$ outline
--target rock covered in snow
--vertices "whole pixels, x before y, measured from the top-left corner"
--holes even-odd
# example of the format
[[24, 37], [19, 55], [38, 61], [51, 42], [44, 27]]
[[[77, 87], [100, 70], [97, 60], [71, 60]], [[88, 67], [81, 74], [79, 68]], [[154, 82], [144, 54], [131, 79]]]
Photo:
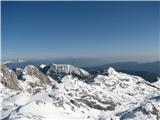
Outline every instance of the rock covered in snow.
[[46, 89], [47, 86], [51, 86], [54, 85], [54, 84], [49, 77], [44, 74], [40, 71], [34, 66], [33, 65], [29, 65], [25, 67], [21, 74], [22, 74], [21, 77], [22, 75], [22, 79], [23, 80], [19, 81], [21, 85], [23, 88], [23, 89], [28, 90], [34, 90], [34, 92], [36, 88], [36, 92], [41, 90]]
[[120, 119], [124, 120], [122, 119], [127, 120], [136, 120], [134, 119], [139, 120], [159, 120], [160, 118], [160, 95], [158, 99], [157, 97], [157, 100], [153, 99], [145, 101], [145, 102], [138, 106], [131, 109], [127, 111], [121, 112], [123, 113], [119, 113], [116, 115], [120, 116], [119, 119], [122, 120]]
[[[46, 69], [46, 72], [56, 70], [58, 74], [66, 73], [58, 84], [54, 79], [44, 77], [43, 73], [33, 66], [26, 66], [23, 72], [23, 76], [24, 80], [17, 81], [21, 84], [22, 88], [30, 86], [30, 83], [40, 85], [35, 88], [41, 88], [45, 87], [41, 81], [48, 80], [49, 79], [51, 83], [54, 81], [54, 85], [47, 84], [46, 89], [42, 89], [36, 92], [34, 90], [30, 92], [25, 90], [21, 91], [17, 91], [11, 90], [7, 88], [1, 89], [0, 96], [4, 98], [2, 102], [3, 107], [1, 109], [2, 116], [1, 119], [10, 119], [14, 120], [21, 119], [40, 119], [44, 120], [51, 119], [75, 119], [110, 120], [133, 120], [131, 119], [137, 120], [141, 119], [142, 120], [150, 119], [151, 120], [158, 120], [160, 116], [160, 106], [159, 101], [160, 95], [160, 91], [159, 87], [150, 83], [146, 82], [141, 78], [137, 76], [134, 76], [123, 73], [120, 73], [111, 68], [108, 69], [108, 75], [99, 75], [95, 77], [93, 82], [89, 84], [81, 80], [73, 74], [76, 71], [77, 75], [82, 72], [77, 72], [80, 69], [60, 68], [52, 69], [52, 67], [46, 68], [48, 66], [41, 66], [42, 70]], [[0, 74], [0, 78], [4, 75]]]
[[1, 78], [0, 80], [3, 85], [11, 89], [17, 90], [21, 90], [20, 84], [18, 82], [17, 76], [16, 75], [12, 70], [8, 69], [5, 65], [1, 64], [0, 66], [1, 72], [0, 70], [1, 74], [0, 72], [1, 76], [0, 74]]
[[27, 65], [23, 71], [23, 74], [26, 75], [28, 75], [38, 78], [42, 84], [46, 84], [51, 85], [51, 82], [49, 78], [35, 67], [36, 66], [30, 65], [28, 67]]
[[76, 76], [78, 77], [86, 80], [91, 78], [91, 74], [84, 70], [80, 68], [76, 67], [72, 65], [60, 64], [53, 64], [49, 65], [45, 65], [47, 66], [41, 65], [40, 67], [41, 69], [40, 70], [44, 72], [46, 74], [50, 76], [54, 79], [61, 80], [64, 76], [68, 75], [72, 75], [71, 74]]
[[153, 83], [152, 84], [158, 87], [160, 87], [160, 78], [157, 78], [157, 81]]

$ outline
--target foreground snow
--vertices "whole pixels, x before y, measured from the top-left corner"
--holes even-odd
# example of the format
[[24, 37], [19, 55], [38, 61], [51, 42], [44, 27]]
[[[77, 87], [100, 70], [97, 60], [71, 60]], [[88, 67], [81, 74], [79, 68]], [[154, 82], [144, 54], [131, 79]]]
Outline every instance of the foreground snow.
[[[30, 119], [39, 120], [72, 119], [84, 119], [99, 120], [97, 119], [106, 120], [134, 120], [160, 120], [160, 88], [159, 84], [151, 84], [145, 81], [139, 77], [117, 72], [111, 67], [108, 71], [108, 76], [104, 75], [99, 75], [95, 77], [93, 82], [89, 84], [72, 75], [67, 75], [61, 79], [61, 83], [56, 82], [53, 78], [49, 77], [53, 85], [40, 85], [40, 80], [35, 76], [29, 75], [25, 72], [26, 73], [22, 76], [26, 79], [18, 81], [22, 89], [21, 91], [13, 90], [7, 88], [0, 84], [0, 96], [2, 104], [1, 108], [1, 119], [4, 120], [10, 119], [13, 120], [19, 120]], [[40, 67], [44, 68], [45, 64]], [[42, 73], [38, 72], [39, 76]], [[34, 87], [30, 86], [34, 84]]]

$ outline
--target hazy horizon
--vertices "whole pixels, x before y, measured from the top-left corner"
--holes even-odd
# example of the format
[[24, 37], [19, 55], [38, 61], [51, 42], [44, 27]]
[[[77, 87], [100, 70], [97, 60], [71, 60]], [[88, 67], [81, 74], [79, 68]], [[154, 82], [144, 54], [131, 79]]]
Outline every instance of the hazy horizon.
[[34, 1], [26, 2], [15, 2], [6, 2], [2, 1], [2, 60], [15, 59], [23, 59], [27, 60], [36, 59], [42, 60], [49, 59], [65, 59], [69, 58], [82, 59], [92, 59], [107, 60], [110, 62], [125, 62], [132, 61], [141, 62], [158, 61], [160, 60], [159, 37], [159, 28], [158, 30], [159, 22], [159, 14], [160, 2], [107, 2], [54, 2], [56, 1], [48, 2], [32, 2]]
[[13, 63], [28, 64], [28, 65], [31, 64], [38, 64], [36, 65], [45, 64], [69, 64], [81, 67], [92, 67], [101, 65], [110, 64], [115, 64], [122, 63], [131, 64], [135, 63], [133, 64], [139, 63], [137, 64], [150, 63], [160, 62], [160, 60], [156, 61], [155, 60], [145, 61], [145, 60], [144, 56], [141, 60], [136, 60], [132, 58], [131, 57], [129, 61], [127, 57], [127, 60], [124, 59], [126, 58], [122, 58], [117, 60], [117, 58], [77, 58], [69, 57], [67, 58], [60, 58], [44, 59], [14, 59], [2, 60], [2, 64]]

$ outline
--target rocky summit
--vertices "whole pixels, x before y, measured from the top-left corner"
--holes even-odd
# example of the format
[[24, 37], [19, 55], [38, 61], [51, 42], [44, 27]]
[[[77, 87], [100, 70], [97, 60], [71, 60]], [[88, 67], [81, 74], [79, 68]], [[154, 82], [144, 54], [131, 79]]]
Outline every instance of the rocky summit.
[[4, 65], [1, 65], [0, 80], [0, 84], [1, 112], [1, 116], [0, 116], [2, 120], [22, 120], [26, 119], [39, 120], [47, 120], [64, 119], [62, 120], [73, 119], [106, 120], [160, 120], [160, 82], [150, 83], [146, 81], [140, 77], [118, 72], [112, 68], [107, 69], [107, 74], [99, 74], [96, 76], [94, 76], [87, 71], [72, 65], [59, 64], [43, 65], [45, 64], [36, 67], [32, 65], [27, 66], [22, 69], [18, 68], [15, 71], [11, 70]]

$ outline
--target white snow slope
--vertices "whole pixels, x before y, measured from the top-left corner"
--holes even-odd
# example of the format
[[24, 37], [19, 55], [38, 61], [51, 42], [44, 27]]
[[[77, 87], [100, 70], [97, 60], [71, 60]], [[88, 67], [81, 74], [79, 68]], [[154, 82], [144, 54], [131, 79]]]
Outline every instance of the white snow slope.
[[108, 68], [108, 76], [103, 75], [99, 75], [94, 78], [94, 82], [88, 84], [71, 75], [67, 75], [61, 79], [62, 83], [57, 83], [56, 81], [49, 77], [54, 84], [52, 85], [46, 85], [44, 90], [41, 85], [37, 91], [38, 86], [33, 88], [27, 84], [33, 81], [33, 82], [40, 81], [36, 78], [31, 76], [25, 76], [26, 81], [18, 80], [23, 90], [19, 91], [9, 89], [1, 84], [0, 85], [0, 100], [2, 104], [0, 108], [1, 112], [1, 119], [4, 120], [31, 120], [57, 120], [61, 119], [66, 120], [84, 119], [91, 120], [160, 120], [160, 86], [158, 85], [152, 84], [137, 76], [134, 76], [123, 73], [116, 72], [113, 68]]

